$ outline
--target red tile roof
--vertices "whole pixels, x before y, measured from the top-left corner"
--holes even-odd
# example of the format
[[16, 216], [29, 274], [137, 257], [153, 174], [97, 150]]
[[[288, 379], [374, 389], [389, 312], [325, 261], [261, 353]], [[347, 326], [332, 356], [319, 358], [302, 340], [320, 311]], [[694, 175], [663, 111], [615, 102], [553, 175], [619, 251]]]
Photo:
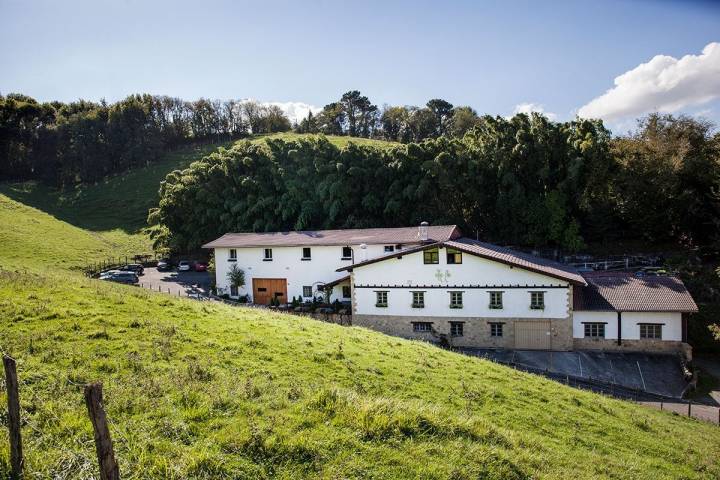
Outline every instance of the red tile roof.
[[[311, 246], [340, 246], [364, 244], [416, 244], [420, 242], [418, 226], [413, 227], [356, 229], [334, 230], [300, 231], [256, 233], [228, 233], [217, 239], [204, 245], [203, 248], [233, 247]], [[428, 226], [428, 241], [433, 242], [445, 241], [460, 236], [460, 230], [454, 225]]]
[[585, 285], [586, 283], [583, 277], [572, 267], [549, 260], [487, 243], [482, 242], [467, 238], [456, 238], [451, 240], [429, 244], [398, 251], [341, 268], [336, 271], [351, 270], [357, 267], [417, 252], [428, 248], [444, 246], [457, 249], [470, 254], [538, 273], [563, 280], [576, 285]]
[[564, 280], [577, 285], [586, 285], [585, 280], [573, 267], [543, 258], [491, 244], [467, 238], [460, 238], [458, 239], [444, 242], [447, 247], [455, 248], [485, 258]]
[[583, 275], [589, 284], [585, 287], [578, 287], [574, 288], [573, 306], [574, 310], [587, 311], [663, 312], [697, 312], [698, 308], [684, 284], [679, 278], [672, 276], [655, 276], [637, 277], [631, 273], [621, 272], [591, 272]]

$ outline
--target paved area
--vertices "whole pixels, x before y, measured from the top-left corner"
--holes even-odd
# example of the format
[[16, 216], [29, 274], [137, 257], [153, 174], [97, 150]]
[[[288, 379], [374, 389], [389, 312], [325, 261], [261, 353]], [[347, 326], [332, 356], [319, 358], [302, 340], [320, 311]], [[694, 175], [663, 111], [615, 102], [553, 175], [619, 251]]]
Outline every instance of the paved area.
[[684, 380], [678, 357], [671, 355], [658, 355], [634, 353], [588, 352], [584, 351], [566, 352], [509, 350], [475, 349], [462, 349], [465, 353], [488, 358], [501, 363], [514, 364], [534, 370], [546, 371], [558, 375], [566, 375], [621, 386], [626, 388], [642, 390], [649, 393], [671, 397], [680, 398], [688, 383]]
[[146, 268], [143, 275], [139, 277], [140, 283], [138, 285], [144, 288], [171, 294], [177, 296], [186, 296], [198, 293], [207, 294], [211, 280], [210, 275], [206, 272], [181, 272], [173, 271], [161, 272], [154, 268]]

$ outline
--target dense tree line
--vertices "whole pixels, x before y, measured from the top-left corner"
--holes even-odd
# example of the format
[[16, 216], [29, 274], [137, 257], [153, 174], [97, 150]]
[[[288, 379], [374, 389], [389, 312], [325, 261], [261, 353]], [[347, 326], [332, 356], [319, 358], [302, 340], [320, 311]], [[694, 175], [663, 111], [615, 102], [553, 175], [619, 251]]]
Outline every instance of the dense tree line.
[[358, 91], [349, 91], [343, 95], [339, 101], [328, 104], [316, 116], [311, 112], [294, 129], [299, 133], [323, 133], [329, 135], [345, 135], [368, 138], [376, 138], [405, 143], [418, 142], [430, 138], [436, 138], [444, 135], [456, 137], [460, 137], [479, 123], [481, 119], [472, 108], [466, 106], [456, 107], [442, 99], [430, 99], [425, 107], [407, 106], [386, 106], [381, 110]]
[[459, 224], [466, 234], [506, 244], [537, 246], [557, 246], [570, 251], [580, 249], [584, 243], [623, 238], [642, 239], [653, 242], [681, 241], [691, 245], [717, 245], [720, 225], [720, 166], [719, 139], [708, 124], [688, 118], [652, 115], [642, 120], [635, 134], [614, 139], [600, 121], [582, 120], [560, 123], [551, 122], [541, 115], [517, 115], [510, 119], [484, 116], [462, 137], [443, 135], [420, 142], [384, 148], [351, 144], [342, 150], [320, 136], [293, 141], [271, 140], [265, 146], [242, 142], [230, 149], [222, 149], [183, 171], [172, 172], [162, 184], [160, 206], [149, 215], [158, 243], [176, 249], [189, 249], [229, 231], [264, 231], [298, 229], [412, 225], [424, 221]]
[[148, 164], [158, 159], [164, 151], [188, 142], [229, 140], [253, 133], [267, 133], [291, 130], [290, 122], [279, 107], [263, 105], [252, 101], [223, 101], [203, 99], [192, 102], [166, 96], [134, 95], [113, 104], [79, 101], [65, 104], [60, 102], [40, 103], [25, 95], [11, 94], [6, 97], [0, 95], [0, 180], [19, 180], [38, 179], [58, 186], [95, 181], [109, 174]]

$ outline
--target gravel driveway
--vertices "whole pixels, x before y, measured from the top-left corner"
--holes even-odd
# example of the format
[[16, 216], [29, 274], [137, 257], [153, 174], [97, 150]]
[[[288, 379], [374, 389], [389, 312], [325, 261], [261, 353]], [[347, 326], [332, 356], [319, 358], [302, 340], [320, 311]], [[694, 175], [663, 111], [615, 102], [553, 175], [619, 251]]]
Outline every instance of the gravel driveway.
[[210, 275], [206, 272], [197, 272], [191, 271], [187, 272], [167, 271], [162, 272], [154, 268], [145, 268], [144, 275], [139, 277], [141, 287], [158, 291], [177, 296], [186, 296], [192, 293], [198, 292], [207, 295], [211, 279]]

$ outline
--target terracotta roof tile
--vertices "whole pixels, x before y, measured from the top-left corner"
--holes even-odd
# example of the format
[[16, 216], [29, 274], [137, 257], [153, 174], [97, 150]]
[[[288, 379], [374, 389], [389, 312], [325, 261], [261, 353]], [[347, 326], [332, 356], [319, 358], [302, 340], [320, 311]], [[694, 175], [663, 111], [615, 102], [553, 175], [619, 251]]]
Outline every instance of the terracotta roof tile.
[[[413, 227], [355, 229], [333, 230], [299, 231], [256, 233], [228, 233], [217, 239], [204, 245], [203, 248], [233, 247], [311, 246], [321, 246], [371, 244], [411, 244], [420, 242], [417, 225]], [[428, 241], [435, 242], [447, 240], [461, 236], [459, 230], [456, 225], [428, 226]]]
[[622, 272], [594, 272], [583, 275], [589, 284], [585, 287], [575, 287], [574, 292], [573, 304], [574, 310], [589, 311], [617, 311], [640, 312], [697, 312], [697, 306], [684, 284], [679, 278], [672, 276], [637, 277], [630, 273]]

